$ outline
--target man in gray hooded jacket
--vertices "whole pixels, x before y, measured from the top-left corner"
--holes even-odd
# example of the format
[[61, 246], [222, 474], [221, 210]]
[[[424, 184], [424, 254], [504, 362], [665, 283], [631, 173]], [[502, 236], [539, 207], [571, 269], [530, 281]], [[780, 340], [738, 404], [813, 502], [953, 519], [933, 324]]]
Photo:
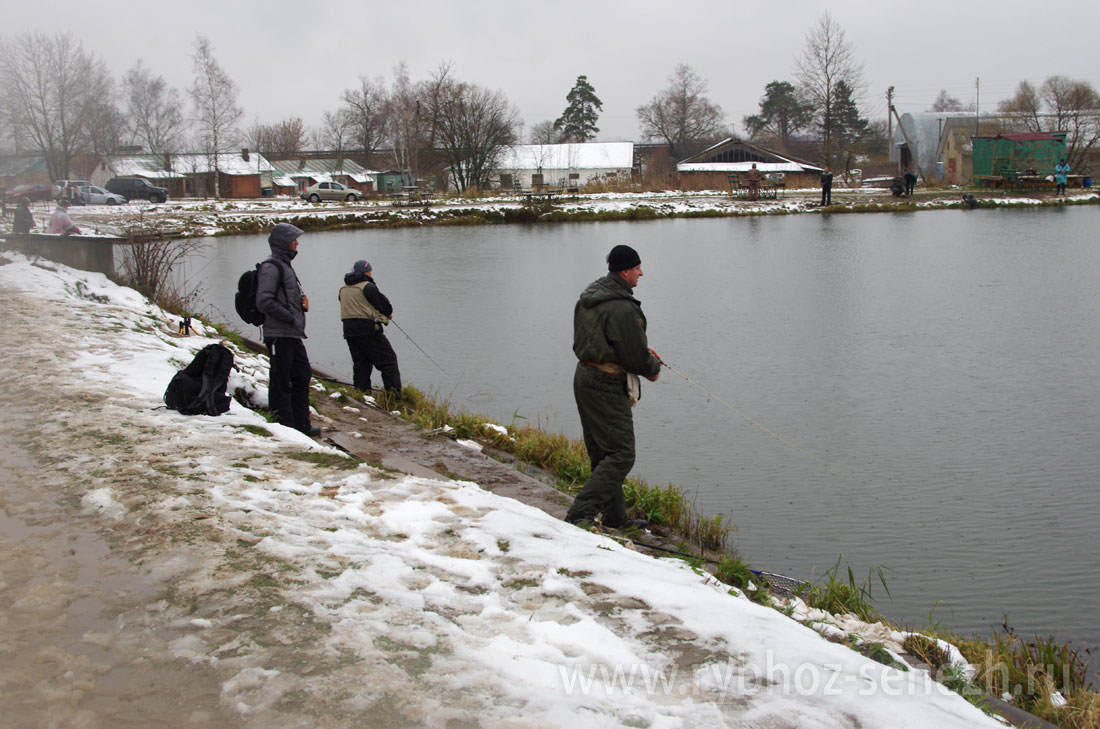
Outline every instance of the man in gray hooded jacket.
[[645, 527], [646, 521], [628, 519], [622, 485], [635, 461], [635, 441], [631, 409], [640, 397], [639, 375], [656, 382], [662, 362], [647, 342], [645, 318], [632, 292], [643, 274], [639, 254], [627, 245], [616, 245], [607, 256], [609, 273], [588, 286], [580, 296], [574, 311], [574, 353], [578, 359], [574, 379], [574, 392], [592, 472], [567, 513], [566, 520], [572, 523], [595, 520], [602, 513], [602, 524], [614, 528], [632, 526]]
[[305, 328], [308, 299], [303, 292], [291, 262], [296, 255], [302, 230], [288, 223], [278, 223], [269, 234], [270, 257], [260, 264], [258, 273], [256, 303], [257, 309], [264, 314], [263, 339], [270, 352], [269, 407], [278, 414], [278, 422], [310, 435], [318, 435], [321, 429], [311, 424], [309, 408], [309, 391], [311, 368], [303, 341], [306, 337]]

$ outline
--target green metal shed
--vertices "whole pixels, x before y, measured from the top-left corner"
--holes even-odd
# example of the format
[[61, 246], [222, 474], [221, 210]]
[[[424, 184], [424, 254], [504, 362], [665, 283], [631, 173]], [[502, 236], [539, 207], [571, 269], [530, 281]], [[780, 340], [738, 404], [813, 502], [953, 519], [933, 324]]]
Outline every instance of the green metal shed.
[[973, 146], [973, 176], [1009, 176], [1022, 173], [1029, 168], [1033, 168], [1042, 176], [1053, 175], [1055, 164], [1066, 155], [1065, 132], [1029, 132], [1023, 133], [971, 137]]
[[406, 171], [396, 170], [388, 170], [381, 172], [375, 173], [376, 187], [376, 191], [380, 194], [385, 194], [400, 193], [404, 187], [415, 185], [416, 181], [412, 174]]

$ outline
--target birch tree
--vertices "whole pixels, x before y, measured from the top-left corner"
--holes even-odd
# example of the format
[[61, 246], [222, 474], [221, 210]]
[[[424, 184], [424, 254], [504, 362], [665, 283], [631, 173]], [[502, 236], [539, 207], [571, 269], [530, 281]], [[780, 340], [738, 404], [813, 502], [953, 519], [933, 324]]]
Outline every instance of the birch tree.
[[202, 35], [196, 37], [193, 56], [194, 81], [190, 91], [199, 132], [199, 142], [213, 160], [215, 198], [220, 198], [220, 173], [218, 155], [235, 144], [237, 136], [237, 126], [243, 116], [243, 111], [237, 104], [237, 87], [215, 59], [209, 39]]

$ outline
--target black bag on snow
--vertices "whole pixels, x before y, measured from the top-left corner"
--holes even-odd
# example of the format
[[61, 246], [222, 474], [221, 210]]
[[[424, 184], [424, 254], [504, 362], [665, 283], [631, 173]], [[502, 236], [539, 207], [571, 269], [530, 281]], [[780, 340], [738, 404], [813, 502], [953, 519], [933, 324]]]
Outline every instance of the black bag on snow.
[[233, 366], [233, 356], [229, 349], [219, 344], [211, 344], [199, 351], [189, 365], [175, 374], [164, 394], [164, 400], [167, 407], [183, 414], [203, 414], [216, 416], [229, 410], [231, 398], [226, 394], [229, 373]]
[[256, 298], [258, 283], [258, 272], [262, 262], [256, 264], [255, 268], [246, 271], [240, 276], [234, 302], [236, 311], [245, 322], [259, 327], [264, 323], [265, 315], [257, 309]]

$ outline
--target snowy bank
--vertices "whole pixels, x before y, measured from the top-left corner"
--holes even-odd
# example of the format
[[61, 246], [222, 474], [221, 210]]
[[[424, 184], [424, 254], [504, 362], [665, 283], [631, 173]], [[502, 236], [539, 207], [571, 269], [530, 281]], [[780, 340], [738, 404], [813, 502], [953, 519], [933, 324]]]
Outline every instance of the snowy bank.
[[[148, 613], [179, 631], [164, 655], [215, 672], [222, 686], [222, 701], [248, 726], [715, 727], [976, 727], [1001, 725], [918, 670], [902, 671], [876, 663], [770, 608], [755, 604], [681, 561], [647, 558], [605, 537], [559, 522], [535, 508], [490, 493], [471, 482], [418, 478], [361, 464], [292, 430], [270, 423], [236, 402], [222, 417], [184, 416], [161, 408], [161, 396], [172, 374], [215, 337], [200, 324], [194, 337], [175, 336], [176, 319], [103, 277], [5, 253], [0, 288], [9, 306], [0, 323], [3, 339], [0, 384], [32, 426], [28, 444], [60, 450], [62, 466], [50, 476], [112, 535], [118, 550], [172, 586]], [[263, 400], [266, 360], [240, 351], [230, 385]]]

